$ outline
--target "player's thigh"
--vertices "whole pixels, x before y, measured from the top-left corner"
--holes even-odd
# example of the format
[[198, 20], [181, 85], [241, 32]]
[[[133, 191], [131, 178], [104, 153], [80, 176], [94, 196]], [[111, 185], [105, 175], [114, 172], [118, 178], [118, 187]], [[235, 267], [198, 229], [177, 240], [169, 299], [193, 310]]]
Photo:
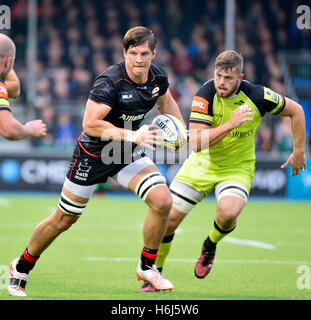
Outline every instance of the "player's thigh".
[[[204, 192], [197, 190], [191, 183], [190, 177], [186, 179], [182, 182], [178, 181], [175, 177], [171, 184], [169, 188], [173, 198], [173, 207], [176, 213], [174, 217], [178, 215], [178, 212], [185, 215], [189, 213], [193, 209], [195, 205], [199, 203], [205, 196]], [[182, 217], [182, 215], [179, 216]], [[184, 219], [179, 219], [182, 220]]]
[[81, 216], [85, 209], [89, 200], [93, 193], [97, 185], [84, 186], [86, 185], [80, 185], [71, 181], [67, 178], [66, 178], [63, 186], [60, 198], [58, 204], [58, 211], [59, 211], [75, 220], [76, 220]]
[[128, 189], [136, 194], [146, 202], [150, 206], [154, 207], [159, 206], [159, 208], [164, 207], [171, 206], [172, 200], [169, 190], [166, 184], [166, 179], [159, 171], [151, 159], [147, 157], [144, 157], [130, 164], [125, 167], [118, 173], [117, 180], [122, 186]]
[[[173, 180], [174, 183], [177, 182], [188, 186], [194, 190], [206, 196], [211, 192], [217, 182], [218, 182], [217, 177], [213, 172], [211, 172], [204, 167], [206, 161], [202, 156], [202, 158], [192, 154], [185, 161], [181, 167], [178, 171]], [[169, 188], [172, 189], [172, 184]]]

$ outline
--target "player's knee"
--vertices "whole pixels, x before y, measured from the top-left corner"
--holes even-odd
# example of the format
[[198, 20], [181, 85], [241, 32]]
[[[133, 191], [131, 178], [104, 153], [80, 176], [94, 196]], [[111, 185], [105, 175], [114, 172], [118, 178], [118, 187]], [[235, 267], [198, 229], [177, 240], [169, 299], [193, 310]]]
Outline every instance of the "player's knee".
[[68, 229], [78, 220], [78, 217], [61, 212], [61, 210], [57, 209], [57, 210], [52, 217], [52, 222], [53, 228], [59, 232], [60, 233], [67, 230]]
[[170, 210], [172, 206], [172, 197], [169, 191], [167, 189], [167, 192], [163, 191], [155, 190], [158, 188], [156, 188], [152, 194], [148, 202], [149, 207], [154, 211], [160, 214], [164, 215], [168, 215]]
[[220, 202], [218, 203], [217, 214], [217, 219], [221, 225], [221, 226], [225, 227], [227, 225], [231, 224], [235, 222], [240, 212], [240, 209], [233, 205], [232, 203], [228, 202]]
[[59, 229], [63, 231], [65, 231], [71, 227], [77, 220], [77, 217], [72, 216], [68, 215], [64, 214], [66, 215], [63, 215], [61, 221], [59, 223]]

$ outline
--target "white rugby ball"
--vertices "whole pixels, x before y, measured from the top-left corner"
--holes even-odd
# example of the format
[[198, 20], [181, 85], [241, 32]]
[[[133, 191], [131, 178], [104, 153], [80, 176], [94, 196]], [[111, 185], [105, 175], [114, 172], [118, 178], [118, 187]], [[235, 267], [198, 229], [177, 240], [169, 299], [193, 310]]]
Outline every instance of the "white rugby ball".
[[161, 114], [154, 118], [152, 122], [156, 130], [161, 130], [159, 135], [163, 137], [162, 146], [164, 149], [173, 152], [175, 152], [180, 150], [187, 145], [187, 131], [183, 124], [179, 119], [174, 116], [167, 114]]

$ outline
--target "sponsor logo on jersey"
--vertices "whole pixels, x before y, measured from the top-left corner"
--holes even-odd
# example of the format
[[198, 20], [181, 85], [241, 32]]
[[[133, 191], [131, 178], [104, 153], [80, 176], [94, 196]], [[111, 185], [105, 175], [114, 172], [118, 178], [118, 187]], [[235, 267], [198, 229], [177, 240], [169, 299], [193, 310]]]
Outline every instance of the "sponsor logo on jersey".
[[128, 99], [132, 99], [133, 98], [133, 94], [122, 94], [122, 99], [124, 100]]
[[264, 99], [272, 102], [277, 104], [278, 102], [278, 94], [271, 90], [271, 89], [264, 87]]
[[160, 90], [159, 87], [155, 87], [152, 91], [152, 94], [154, 94], [158, 92]]
[[145, 85], [138, 85], [135, 87], [139, 90], [146, 90], [149, 88]]
[[84, 163], [80, 162], [76, 171], [75, 175], [75, 179], [82, 181], [86, 181], [89, 175], [90, 169], [91, 171], [91, 166], [88, 165], [88, 159], [86, 159], [85, 158]]
[[156, 97], [160, 94], [159, 93], [160, 88], [159, 87], [155, 87], [152, 91], [152, 98]]
[[239, 106], [245, 103], [243, 100], [241, 100], [233, 103], [236, 105], [240, 105]]
[[239, 131], [235, 130], [231, 131], [227, 134], [228, 137], [235, 138], [245, 138], [250, 136], [253, 135], [254, 131], [254, 129], [251, 129], [251, 130], [244, 132]]
[[192, 112], [197, 112], [205, 114], [208, 114], [208, 108], [209, 102], [205, 99], [201, 97], [197, 96], [194, 96], [192, 103]]
[[124, 121], [135, 121], [142, 120], [145, 116], [146, 115], [144, 112], [143, 114], [135, 115], [129, 115], [123, 114], [118, 118]]
[[8, 99], [8, 93], [6, 88], [4, 84], [2, 83], [0, 83], [0, 98]]

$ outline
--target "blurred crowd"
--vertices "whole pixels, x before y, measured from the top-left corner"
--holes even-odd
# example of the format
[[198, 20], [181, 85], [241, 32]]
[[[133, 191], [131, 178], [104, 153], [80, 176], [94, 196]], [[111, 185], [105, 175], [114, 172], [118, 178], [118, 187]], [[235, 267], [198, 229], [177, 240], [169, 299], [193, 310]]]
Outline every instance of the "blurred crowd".
[[[46, 139], [34, 142], [37, 147], [62, 146], [72, 146], [81, 129], [81, 117], [94, 78], [112, 64], [122, 61], [122, 39], [127, 29], [137, 25], [143, 25], [151, 28], [157, 36], [157, 54], [155, 61], [167, 70], [170, 81], [170, 88], [186, 120], [189, 116], [192, 99], [199, 87], [207, 80], [213, 77], [213, 63], [218, 53], [225, 49], [224, 20], [225, 0], [205, 0], [200, 1], [186, 0], [133, 0], [121, 1], [80, 0], [38, 0], [38, 53], [35, 67], [36, 83], [36, 98], [34, 102], [37, 117], [41, 117], [48, 124], [48, 135]], [[236, 50], [242, 53], [245, 60], [244, 68], [245, 78], [253, 82], [267, 86], [281, 94], [285, 94], [283, 74], [278, 64], [277, 56], [278, 50], [293, 49], [303, 51], [311, 51], [311, 33], [296, 29], [296, 9], [300, 2], [291, 0], [274, 0], [252, 1], [236, 0]], [[26, 67], [27, 27], [27, 0], [17, 0], [11, 5], [12, 27], [10, 33], [17, 46], [17, 53], [15, 69], [21, 81], [21, 104], [27, 101], [27, 71]], [[264, 118], [256, 138], [256, 150], [262, 153], [271, 152], [277, 156], [281, 152], [289, 152], [292, 147], [290, 124], [287, 119], [269, 116]]]

